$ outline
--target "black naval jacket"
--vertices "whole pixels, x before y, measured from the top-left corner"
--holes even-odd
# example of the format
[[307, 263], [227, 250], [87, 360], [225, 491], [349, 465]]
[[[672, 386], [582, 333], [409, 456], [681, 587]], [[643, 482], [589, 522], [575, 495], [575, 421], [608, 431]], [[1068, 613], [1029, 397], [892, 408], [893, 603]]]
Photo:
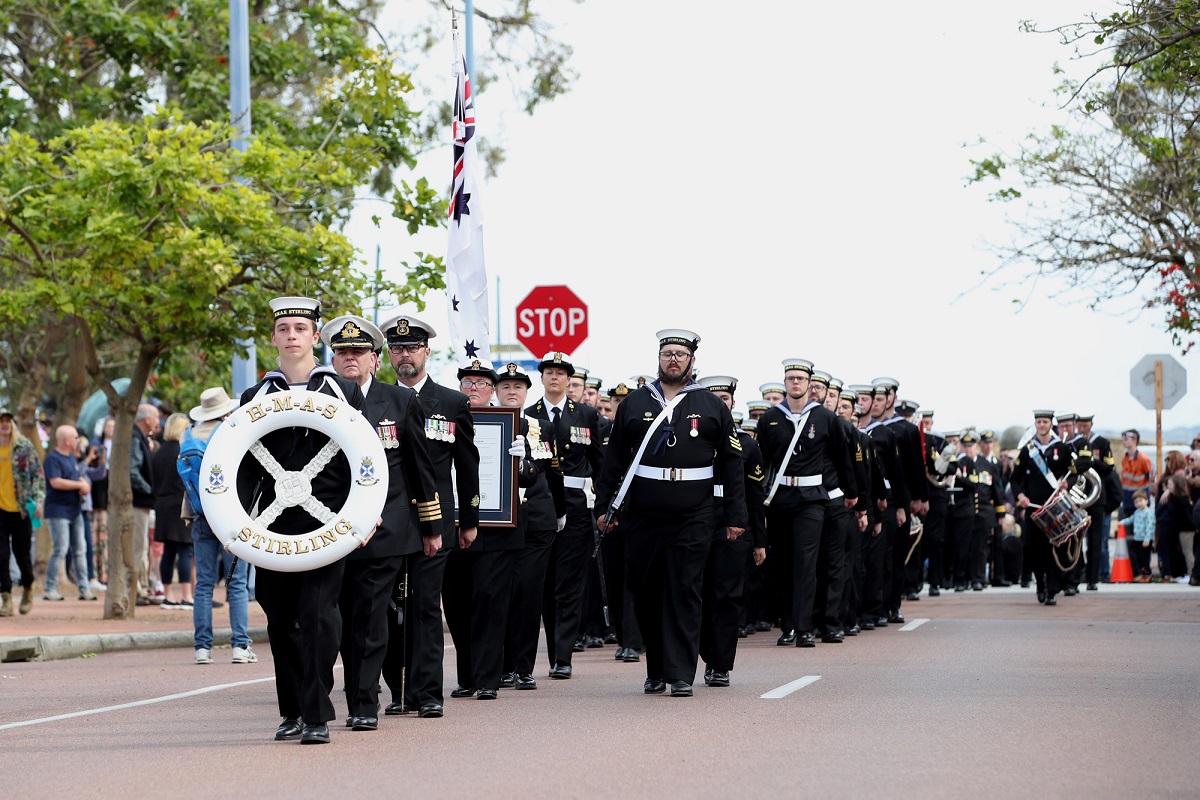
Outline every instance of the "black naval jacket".
[[1042, 505], [1049, 499], [1055, 489], [1046, 479], [1031, 454], [1035, 449], [1041, 452], [1046, 465], [1057, 483], [1068, 471], [1071, 464], [1071, 448], [1054, 435], [1049, 443], [1043, 446], [1039, 444], [1036, 438], [1018, 452], [1010, 482], [1015, 499], [1024, 494], [1032, 504]]
[[[555, 531], [557, 518], [566, 514], [566, 507], [561, 473], [552, 463], [553, 459], [531, 459], [530, 446], [526, 444], [526, 458], [521, 461], [518, 471], [518, 487], [525, 489], [518, 516], [518, 526], [521, 531]], [[523, 416], [520, 422], [521, 436], [529, 436], [529, 420]], [[546, 442], [546, 432], [543, 428], [541, 439]]]
[[[928, 482], [924, 475], [923, 455], [920, 441], [921, 435], [918, 427], [903, 417], [897, 415], [883, 422], [895, 434], [898, 450], [898, 466], [902, 473], [909, 501], [929, 501]], [[907, 502], [905, 502], [905, 512], [909, 511]]]
[[[764, 504], [766, 490], [764, 483], [766, 475], [761, 450], [755, 438], [745, 431], [738, 430], [744, 473], [744, 485], [748, 516], [750, 524], [742, 538], [750, 542], [753, 548], [768, 547]], [[722, 496], [713, 498], [713, 505], [716, 522], [716, 536], [724, 539], [726, 526], [723, 499], [724, 487], [721, 486]]]
[[[432, 463], [441, 507], [443, 548], [458, 549], [451, 466], [453, 465], [459, 504], [457, 519], [459, 528], [478, 527], [479, 481], [479, 453], [474, 441], [474, 429], [468, 396], [458, 391], [444, 387], [428, 378], [418, 394], [420, 405], [423, 412], [426, 444]], [[446, 441], [450, 423], [453, 427], [453, 441]]]
[[[792, 477], [813, 476], [822, 478], [826, 456], [831, 461], [836, 479], [832, 484], [823, 480], [815, 486], [797, 487], [781, 484], [772, 501], [772, 509], [791, 509], [811, 503], [825, 503], [829, 498], [827, 489], [841, 487], [846, 499], [858, 498], [851, 459], [852, 446], [844, 439], [844, 429], [836, 424], [838, 419], [833, 413], [818, 404], [810, 412], [796, 447], [798, 452], [792, 455], [784, 475]], [[796, 430], [795, 426], [779, 406], [773, 406], [760, 417], [756, 431], [768, 473], [765, 486], [768, 494]]]
[[876, 448], [869, 435], [850, 424], [856, 444], [856, 481], [860, 464], [864, 480], [860, 486], [859, 501], [854, 510], [867, 512], [869, 531], [877, 522], [881, 521], [882, 513], [877, 506], [877, 500], [887, 498], [887, 491], [883, 481], [883, 474], [878, 462]]
[[979, 454], [975, 459], [979, 485], [978, 490], [978, 506], [977, 513], [984, 517], [987, 524], [994, 527], [997, 522], [1007, 511], [1001, 467], [998, 463], [992, 463], [986, 456]]
[[[562, 475], [567, 478], [587, 478], [599, 475], [604, 456], [600, 417], [596, 409], [584, 403], [565, 398], [557, 430], [551, 421], [550, 405], [544, 398], [525, 409], [525, 413], [540, 420], [546, 438], [552, 441]], [[566, 486], [565, 491], [568, 515], [576, 517], [588, 515], [586, 492], [581, 488]]]
[[[840, 488], [844, 494], [848, 494], [859, 497], [859, 503], [867, 502], [863, 496], [867, 494], [865, 487], [867, 478], [863, 466], [861, 450], [854, 432], [853, 426], [846, 420], [835, 415], [834, 424], [841, 429], [843, 440], [850, 455], [852, 470], [854, 492], [848, 492], [846, 486], [839, 484], [835, 466], [827, 451], [822, 473], [823, 479], [823, 486], [828, 493]], [[842, 497], [832, 497], [828, 502], [839, 505], [842, 503]]]
[[873, 422], [866, 427], [859, 430], [870, 438], [875, 448], [875, 466], [880, 475], [884, 493], [878, 497], [888, 501], [888, 510], [893, 512], [896, 507], [903, 507], [907, 514], [910, 498], [899, 462], [899, 448], [895, 431], [879, 422]]
[[375, 429], [383, 444], [389, 471], [389, 484], [381, 524], [367, 546], [354, 550], [347, 558], [351, 560], [406, 555], [423, 550], [422, 537], [441, 533], [441, 508], [431, 459], [426, 444], [423, 415], [415, 392], [407, 387], [388, 384], [372, 379], [366, 393], [363, 414]]
[[[329, 440], [329, 436], [311, 428], [293, 427], [279, 429], [263, 436], [260, 441], [286, 471], [300, 471], [317, 455]], [[342, 509], [347, 499], [352, 481], [350, 466], [344, 454], [339, 452], [312, 481], [312, 495], [332, 510]], [[238, 496], [244, 508], [249, 509], [254, 501], [256, 489], [262, 487], [257, 506], [263, 510], [276, 500], [275, 485], [263, 466], [251, 454], [242, 459], [237, 479]], [[359, 386], [354, 382], [338, 377], [332, 368], [318, 365], [310, 374], [305, 389], [337, 397], [329, 382], [337, 383], [350, 406], [362, 410], [365, 401]], [[298, 505], [284, 509], [273, 525], [280, 531], [299, 532], [315, 530], [323, 524]], [[242, 393], [240, 400], [242, 405], [253, 402], [262, 389], [263, 396], [291, 389], [283, 374], [276, 370], [267, 373], [259, 383]]]
[[[726, 526], [746, 529], [748, 524], [742, 445], [729, 410], [722, 401], [705, 389], [688, 391], [673, 410], [670, 423], [664, 422], [653, 434], [640, 462], [642, 466], [654, 468], [693, 468], [714, 467], [714, 478], [682, 481], [658, 480], [635, 476], [621, 507], [652, 516], [691, 515], [698, 509], [711, 506], [715, 483], [723, 485], [723, 504]], [[596, 489], [596, 517], [606, 514], [648, 430], [663, 408], [647, 385], [627, 396], [617, 410]], [[693, 424], [697, 435], [692, 436]]]

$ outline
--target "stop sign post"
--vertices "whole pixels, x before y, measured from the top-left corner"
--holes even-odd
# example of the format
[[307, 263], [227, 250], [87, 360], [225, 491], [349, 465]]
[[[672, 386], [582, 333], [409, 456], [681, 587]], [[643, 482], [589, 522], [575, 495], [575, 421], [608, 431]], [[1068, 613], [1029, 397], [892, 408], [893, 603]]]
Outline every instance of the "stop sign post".
[[1156, 413], [1156, 443], [1157, 453], [1156, 474], [1162, 475], [1162, 454], [1163, 448], [1162, 425], [1162, 410], [1171, 408], [1187, 393], [1187, 376], [1185, 368], [1168, 354], [1150, 354], [1143, 357], [1130, 372], [1131, 394], [1148, 409], [1154, 409]]
[[516, 328], [518, 340], [533, 354], [538, 357], [546, 353], [556, 351], [571, 355], [588, 336], [588, 317], [586, 304], [567, 286], [536, 286], [516, 307]]

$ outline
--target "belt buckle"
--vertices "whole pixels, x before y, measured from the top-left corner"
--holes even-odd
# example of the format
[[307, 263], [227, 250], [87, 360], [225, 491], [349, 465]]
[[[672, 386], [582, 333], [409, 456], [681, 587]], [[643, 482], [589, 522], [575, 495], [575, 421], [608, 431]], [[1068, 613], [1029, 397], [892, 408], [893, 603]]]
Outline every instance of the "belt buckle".
[[673, 467], [669, 469], [669, 480], [672, 482], [679, 480], [681, 476], [677, 478], [677, 473], [681, 472], [681, 470], [676, 470], [678, 469]]

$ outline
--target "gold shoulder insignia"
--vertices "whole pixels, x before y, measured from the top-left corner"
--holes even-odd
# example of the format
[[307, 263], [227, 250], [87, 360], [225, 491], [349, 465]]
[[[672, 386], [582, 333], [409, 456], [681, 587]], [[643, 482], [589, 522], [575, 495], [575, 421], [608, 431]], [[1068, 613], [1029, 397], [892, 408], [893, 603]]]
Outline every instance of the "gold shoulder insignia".
[[740, 441], [736, 435], [731, 435], [729, 438], [734, 449], [740, 451], [742, 450], [742, 446]]

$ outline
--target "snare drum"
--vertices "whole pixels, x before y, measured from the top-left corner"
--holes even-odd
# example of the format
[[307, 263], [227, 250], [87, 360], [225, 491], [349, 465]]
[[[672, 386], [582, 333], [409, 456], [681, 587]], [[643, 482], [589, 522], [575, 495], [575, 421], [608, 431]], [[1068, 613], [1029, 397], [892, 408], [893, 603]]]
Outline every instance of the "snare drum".
[[1033, 520], [1043, 530], [1053, 546], [1058, 546], [1069, 541], [1087, 527], [1089, 521], [1088, 512], [1072, 503], [1065, 487], [1060, 486], [1043, 506], [1032, 513]]

